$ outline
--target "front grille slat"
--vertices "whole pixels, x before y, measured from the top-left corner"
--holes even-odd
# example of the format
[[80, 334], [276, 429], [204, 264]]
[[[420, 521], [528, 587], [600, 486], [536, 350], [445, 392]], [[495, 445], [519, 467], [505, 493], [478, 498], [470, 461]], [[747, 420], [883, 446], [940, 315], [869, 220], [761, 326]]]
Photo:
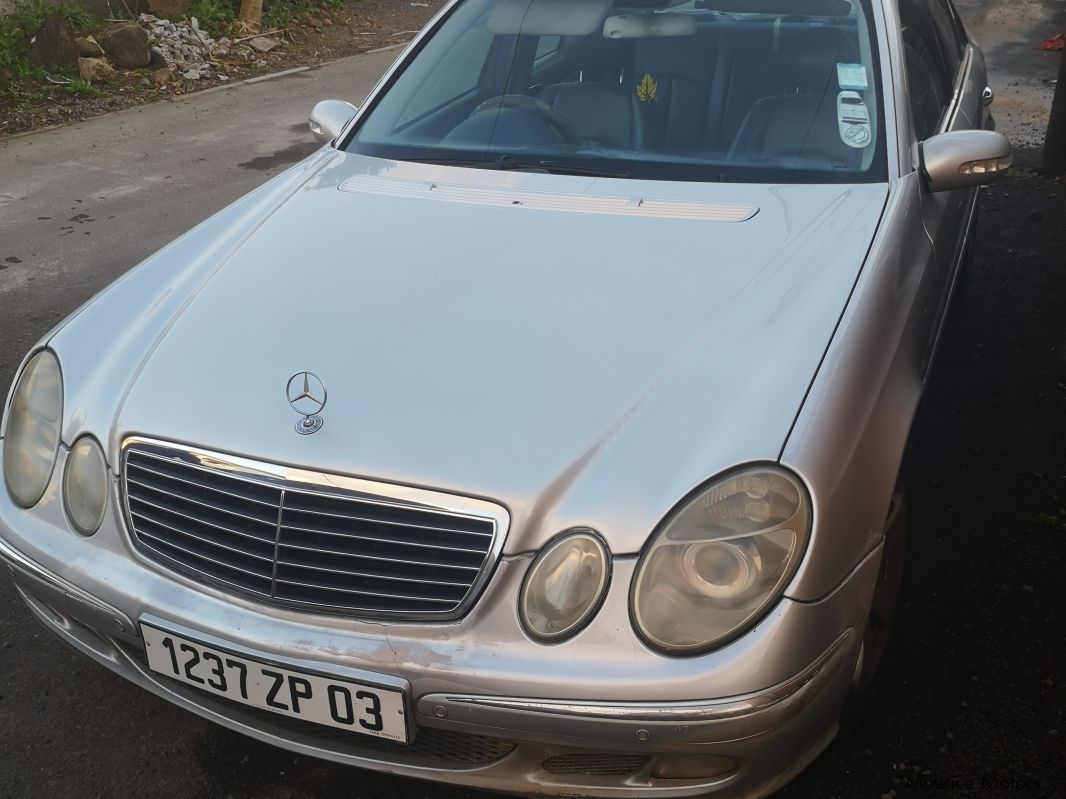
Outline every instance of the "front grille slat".
[[295, 586], [300, 588], [311, 589], [347, 595], [355, 595], [387, 599], [446, 604], [454, 604], [454, 600], [438, 597], [409, 595], [398, 593], [363, 590], [352, 587], [344, 587], [318, 582], [299, 580], [285, 576], [276, 576], [275, 581], [279, 586], [278, 590], [280, 591], [280, 585]]
[[468, 587], [468, 583], [461, 582], [427, 579], [397, 574], [376, 573], [339, 568], [318, 563], [292, 561], [279, 558], [277, 562], [278, 567], [286, 567], [294, 569], [304, 569], [311, 570], [348, 577], [374, 579], [437, 586], [444, 586], [461, 588], [465, 591]]
[[[252, 593], [267, 601], [319, 611], [401, 617], [454, 618], [464, 612], [484, 582], [501, 545], [500, 515], [486, 509], [486, 502], [436, 501], [438, 496], [415, 490], [396, 491], [387, 486], [325, 475], [311, 482], [290, 482], [274, 476], [285, 472], [281, 467], [140, 439], [124, 442], [123, 491], [133, 542], [142, 555], [197, 579]], [[380, 497], [363, 487], [383, 490]], [[344, 490], [355, 481], [357, 490]]]
[[205, 490], [241, 501], [256, 503], [271, 508], [277, 508], [277, 500], [272, 502], [264, 499], [245, 495], [229, 490], [225, 490], [206, 485], [185, 477], [181, 477], [176, 474], [168, 474], [156, 468], [151, 468], [131, 462], [128, 467], [134, 469], [138, 472], [147, 473], [167, 481], [177, 481], [201, 491]]
[[229, 564], [222, 564], [193, 555], [183, 549], [172, 545], [147, 533], [141, 533], [140, 546], [144, 549], [162, 556], [162, 559], [178, 565], [185, 571], [208, 578], [212, 580], [267, 596], [269, 596], [270, 578], [251, 573]]
[[362, 554], [294, 543], [288, 541], [280, 544], [280, 548], [297, 550], [303, 552], [312, 552], [324, 556], [333, 556], [346, 558], [381, 562], [406, 566], [427, 567], [445, 569], [471, 571], [475, 572], [479, 571], [479, 566], [458, 565], [406, 558], [388, 557], [378, 554]]
[[268, 526], [276, 526], [276, 510], [273, 514], [273, 518], [268, 518], [268, 513], [259, 510], [251, 511], [245, 508], [240, 509], [232, 507], [228, 508], [214, 502], [205, 501], [204, 499], [191, 496], [179, 490], [161, 488], [139, 479], [127, 477], [127, 483], [151, 492], [157, 495], [162, 495], [173, 501], [189, 506], [224, 515], [224, 517], [236, 517], [245, 521], [255, 521]]
[[394, 538], [382, 536], [326, 529], [326, 526], [313, 528], [299, 525], [294, 525], [283, 520], [282, 528], [283, 532], [307, 533], [324, 536], [337, 537], [353, 540], [396, 546], [412, 547], [418, 549], [430, 549], [456, 553], [465, 553], [480, 556], [484, 555], [485, 549], [479, 549], [468, 547], [451, 546], [444, 544]]
[[225, 543], [219, 540], [213, 540], [187, 530], [183, 530], [154, 518], [149, 514], [131, 509], [131, 517], [155, 527], [161, 527], [182, 538], [190, 539], [214, 548], [223, 549], [241, 556], [249, 557], [270, 564], [273, 568], [273, 558], [267, 555], [262, 554], [263, 550], [256, 551], [235, 546], [231, 543]]
[[[452, 527], [436, 527], [431, 524], [415, 524], [408, 522], [400, 522], [389, 519], [378, 519], [371, 515], [353, 516], [349, 513], [337, 513], [324, 510], [313, 510], [306, 508], [295, 508], [287, 504], [285, 509], [287, 513], [304, 513], [308, 516], [324, 517], [329, 520], [340, 520], [344, 522], [359, 522], [387, 528], [396, 527], [415, 529], [419, 531], [433, 533], [445, 533], [458, 536], [478, 536], [484, 538], [491, 538], [493, 534]], [[327, 520], [324, 524], [329, 524]]]
[[276, 528], [273, 532], [260, 528], [247, 528], [238, 531], [234, 526], [223, 525], [203, 518], [158, 501], [154, 495], [152, 500], [130, 495], [129, 501], [181, 519], [185, 523], [197, 524], [227, 534], [241, 537], [273, 545], [276, 538]]
[[460, 517], [449, 517], [433, 511], [414, 511], [380, 503], [360, 502], [360, 513], [346, 506], [352, 503], [340, 502], [330, 496], [290, 491], [286, 499], [287, 512], [304, 513], [352, 521], [411, 528], [470, 536], [492, 537], [492, 525], [481, 519], [473, 520]]
[[260, 496], [277, 503], [281, 490], [266, 484], [254, 477], [222, 470], [201, 464], [180, 460], [177, 454], [169, 456], [140, 449], [127, 451], [127, 464], [136, 466], [140, 459], [147, 458], [157, 464], [163, 463], [174, 473], [187, 475], [191, 473], [198, 474], [205, 484], [213, 484], [217, 481], [221, 484], [225, 484], [231, 490], [247, 491], [250, 496]]

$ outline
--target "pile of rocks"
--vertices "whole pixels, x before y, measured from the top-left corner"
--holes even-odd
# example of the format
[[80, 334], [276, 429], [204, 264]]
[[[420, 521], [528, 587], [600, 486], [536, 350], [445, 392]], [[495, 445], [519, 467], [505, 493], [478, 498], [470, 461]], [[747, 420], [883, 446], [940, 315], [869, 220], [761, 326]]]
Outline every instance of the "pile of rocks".
[[188, 22], [177, 23], [148, 14], [141, 14], [138, 19], [142, 27], [147, 31], [153, 62], [177, 76], [189, 80], [216, 77], [225, 80], [226, 76], [220, 73], [210, 58], [224, 58], [230, 54], [230, 40], [225, 37], [215, 40], [200, 28], [197, 18], [191, 17]]

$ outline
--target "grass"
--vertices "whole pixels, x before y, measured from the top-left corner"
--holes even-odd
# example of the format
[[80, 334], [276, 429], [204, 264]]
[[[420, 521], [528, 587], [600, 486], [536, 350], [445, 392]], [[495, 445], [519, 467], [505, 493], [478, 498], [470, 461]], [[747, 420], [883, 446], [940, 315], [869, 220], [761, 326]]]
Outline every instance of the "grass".
[[90, 82], [78, 77], [70, 79], [70, 82], [63, 87], [66, 92], [79, 96], [94, 97], [102, 96], [102, 92], [95, 87]]
[[[240, 4], [239, 0], [192, 0], [187, 13], [187, 17], [196, 17], [202, 28], [215, 38], [236, 33], [233, 24], [237, 18]], [[268, 30], [286, 27], [294, 20], [304, 13], [318, 9], [335, 9], [343, 7], [345, 0], [264, 0], [262, 19], [262, 29]], [[176, 18], [171, 21], [179, 22], [181, 18]]]
[[216, 38], [227, 33], [231, 25], [236, 18], [236, 9], [232, 3], [228, 3], [223, 0], [192, 0], [188, 10], [188, 17], [196, 17], [201, 27], [212, 37]]
[[5, 93], [0, 95], [0, 97], [6, 96], [12, 100], [12, 107], [15, 112], [20, 113], [27, 110], [36, 103], [45, 99], [50, 95], [47, 91], [12, 83]]
[[1053, 514], [1038, 514], [1035, 519], [1036, 523], [1043, 527], [1060, 530], [1066, 530], [1066, 510], [1060, 510]]
[[265, 2], [262, 20], [262, 25], [264, 30], [283, 28], [299, 15], [308, 9], [308, 5], [298, 0], [275, 0], [269, 4]]

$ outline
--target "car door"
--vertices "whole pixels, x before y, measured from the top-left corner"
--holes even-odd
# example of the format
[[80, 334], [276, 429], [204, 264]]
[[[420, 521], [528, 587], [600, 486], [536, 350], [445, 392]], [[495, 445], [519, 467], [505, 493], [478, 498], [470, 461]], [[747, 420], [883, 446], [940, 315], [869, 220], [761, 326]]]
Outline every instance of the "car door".
[[[950, 0], [899, 0], [904, 59], [915, 136], [919, 142], [941, 133], [983, 126], [984, 65], [969, 42]], [[976, 200], [975, 188], [937, 193], [923, 192], [921, 202], [924, 225], [934, 247], [934, 269], [939, 297], [929, 324], [930, 336], [922, 362], [923, 375], [928, 370], [965, 248]]]

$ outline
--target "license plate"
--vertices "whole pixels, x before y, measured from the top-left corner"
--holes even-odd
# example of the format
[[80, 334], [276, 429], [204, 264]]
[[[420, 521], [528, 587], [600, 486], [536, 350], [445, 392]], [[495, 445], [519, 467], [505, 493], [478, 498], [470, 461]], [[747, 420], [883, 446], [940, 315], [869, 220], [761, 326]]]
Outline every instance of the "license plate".
[[237, 702], [306, 721], [404, 743], [408, 741], [403, 692], [291, 669], [204, 644], [142, 622], [140, 625], [150, 670]]

